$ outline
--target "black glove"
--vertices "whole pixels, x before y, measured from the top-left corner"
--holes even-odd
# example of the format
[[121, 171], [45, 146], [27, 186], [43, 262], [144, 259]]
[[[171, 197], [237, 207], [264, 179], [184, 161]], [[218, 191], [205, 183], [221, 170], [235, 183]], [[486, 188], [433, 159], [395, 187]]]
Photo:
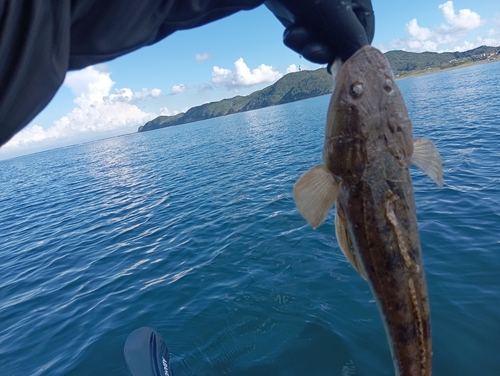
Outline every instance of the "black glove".
[[284, 35], [284, 44], [301, 55], [309, 61], [320, 64], [331, 64], [338, 56], [344, 61], [363, 46], [371, 43], [374, 35], [374, 16], [370, 0], [266, 0], [265, 5], [270, 9], [286, 28]]

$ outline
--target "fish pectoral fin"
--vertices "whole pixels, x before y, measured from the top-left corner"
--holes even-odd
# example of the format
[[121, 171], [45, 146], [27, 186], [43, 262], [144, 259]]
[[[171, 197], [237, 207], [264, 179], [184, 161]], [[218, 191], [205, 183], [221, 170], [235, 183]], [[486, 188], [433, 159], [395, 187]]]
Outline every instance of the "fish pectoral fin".
[[337, 203], [336, 207], [335, 226], [336, 235], [340, 248], [355, 270], [366, 280], [367, 276], [362, 269], [360, 264], [355, 254], [353, 249], [351, 240], [348, 233], [347, 226], [347, 222], [342, 208]]
[[412, 163], [419, 168], [425, 173], [441, 187], [443, 186], [443, 175], [441, 157], [439, 151], [432, 141], [426, 138], [414, 138], [414, 151], [411, 159]]
[[296, 205], [299, 211], [304, 218], [314, 229], [323, 223], [336, 200], [338, 195], [339, 183], [335, 180], [333, 176], [324, 165], [318, 165], [304, 173], [294, 185], [293, 194]]

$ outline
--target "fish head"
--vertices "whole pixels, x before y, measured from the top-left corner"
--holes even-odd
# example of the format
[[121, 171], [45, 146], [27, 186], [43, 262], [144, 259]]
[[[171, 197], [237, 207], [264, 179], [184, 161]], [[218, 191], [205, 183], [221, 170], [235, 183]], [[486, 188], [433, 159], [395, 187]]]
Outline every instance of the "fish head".
[[375, 48], [367, 45], [359, 50], [341, 66], [336, 78], [336, 86], [329, 105], [325, 130], [325, 141], [323, 155], [324, 163], [331, 172], [342, 179], [357, 179], [376, 154], [380, 158], [380, 153], [389, 153], [388, 157], [395, 157], [401, 159], [401, 163], [410, 164], [410, 159], [413, 152], [413, 144], [412, 127], [402, 95], [397, 85], [389, 63], [385, 56]]

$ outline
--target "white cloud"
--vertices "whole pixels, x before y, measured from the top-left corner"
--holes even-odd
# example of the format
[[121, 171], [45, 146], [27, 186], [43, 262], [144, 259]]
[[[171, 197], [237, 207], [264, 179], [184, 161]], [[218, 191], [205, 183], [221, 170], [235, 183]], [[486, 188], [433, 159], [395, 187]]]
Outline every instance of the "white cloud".
[[178, 84], [180, 85], [175, 85], [172, 87], [170, 95], [180, 94], [181, 93], [185, 92], [194, 88], [196, 86], [190, 85]]
[[210, 54], [206, 53], [200, 53], [202, 54], [197, 54], [196, 53], [195, 58], [197, 62], [202, 62], [210, 58], [211, 56]]
[[299, 71], [299, 67], [295, 64], [291, 64], [288, 68], [287, 66], [286, 72], [287, 74], [290, 73], [297, 72]]
[[171, 92], [172, 94], [176, 94], [184, 92], [188, 89], [187, 88], [184, 84], [179, 84], [181, 85], [174, 85], [171, 90]]
[[493, 28], [490, 28], [484, 37], [478, 36], [476, 39], [476, 45], [481, 46], [479, 45], [496, 46], [500, 46], [500, 31], [498, 31]]
[[406, 24], [405, 29], [410, 36], [407, 42], [408, 47], [413, 51], [435, 51], [438, 45], [438, 43], [429, 40], [434, 34], [430, 29], [423, 27], [419, 27], [417, 19], [413, 18], [410, 22]]
[[495, 33], [487, 36], [485, 38], [478, 36], [475, 43], [476, 46], [480, 46], [484, 45], [489, 46], [499, 46], [500, 44], [500, 35], [499, 33]]
[[462, 9], [456, 12], [452, 0], [439, 5], [438, 8], [442, 12], [445, 22], [438, 25], [433, 30], [419, 25], [416, 17], [405, 25], [405, 30], [408, 35], [407, 38], [395, 40], [391, 42], [391, 47], [417, 52], [430, 51], [437, 51], [439, 47], [440, 52], [445, 51], [462, 51], [476, 47], [482, 44], [490, 44], [485, 41], [492, 42], [498, 39], [491, 36], [492, 28], [485, 37], [490, 38], [475, 38], [477, 43], [467, 42], [465, 38], [467, 32], [478, 28], [485, 23], [479, 14], [469, 9]]
[[178, 111], [171, 111], [166, 107], [161, 107], [159, 112], [158, 115], [159, 116], [173, 116], [178, 114], [180, 112]]
[[213, 86], [212, 85], [205, 83], [203, 83], [198, 85], [197, 90], [200, 94], [201, 93], [208, 91], [213, 90]]
[[408, 47], [413, 51], [420, 51], [418, 52], [429, 51], [433, 52], [437, 50], [438, 43], [431, 41], [423, 41], [423, 42], [416, 40], [409, 40], [408, 43]]
[[380, 44], [374, 47], [378, 48], [383, 54], [384, 52], [384, 54], [389, 51], [389, 48], [384, 45]]
[[211, 82], [214, 84], [223, 84], [227, 83], [231, 81], [233, 76], [233, 72], [231, 70], [217, 67], [218, 66], [214, 66], [213, 69], [212, 74], [212, 78]]
[[296, 64], [290, 64], [286, 69], [286, 74], [300, 71], [311, 70], [312, 68], [310, 66], [301, 64], [297, 66]]
[[148, 97], [155, 98], [159, 98], [161, 95], [161, 90], [157, 88], [151, 89], [153, 90], [149, 90], [146, 88], [142, 88], [142, 90], [138, 92], [135, 92], [132, 99], [137, 101]]
[[481, 16], [475, 12], [474, 12], [469, 9], [465, 9], [459, 10], [458, 14], [455, 14], [454, 6], [452, 1], [447, 1], [446, 3], [439, 5], [439, 9], [441, 9], [446, 21], [451, 26], [444, 25], [440, 26], [446, 31], [451, 32], [470, 30], [477, 28], [482, 24]]
[[463, 39], [463, 35], [453, 34], [449, 34], [445, 35], [441, 35], [437, 36], [436, 40], [439, 45], [454, 45], [462, 39]]
[[90, 66], [79, 71], [68, 72], [63, 83], [72, 91], [75, 96], [79, 96], [83, 95], [90, 100], [95, 99], [97, 100], [108, 94], [111, 88], [115, 84], [110, 77], [110, 72], [95, 66]]
[[433, 34], [428, 28], [422, 27], [419, 26], [416, 18], [415, 18], [410, 21], [410, 22], [406, 24], [405, 29], [412, 39], [418, 41], [423, 42], [430, 38]]
[[452, 50], [455, 51], [461, 52], [469, 50], [475, 48], [475, 44], [467, 41], [463, 41], [462, 45], [458, 45], [454, 46]]
[[141, 125], [154, 118], [156, 114], [144, 112], [137, 107], [136, 102], [147, 97], [157, 98], [162, 94], [160, 89], [149, 90], [145, 88], [138, 92], [134, 93], [128, 88], [117, 89], [114, 93], [109, 93], [115, 84], [110, 77], [111, 71], [99, 67], [91, 66], [82, 70], [68, 73], [64, 82], [76, 96], [74, 102], [77, 106], [70, 112], [58, 120], [54, 121], [50, 127], [46, 129], [38, 125], [27, 127], [13, 137], [3, 148], [8, 149], [18, 149], [24, 147], [28, 147], [41, 143], [52, 143], [57, 140], [72, 139], [79, 140], [85, 135], [119, 130], [128, 131], [134, 130]]
[[215, 66], [213, 68], [211, 82], [216, 85], [221, 85], [226, 87], [230, 90], [238, 90], [239, 88], [248, 87], [262, 83], [270, 83], [276, 81], [283, 76], [274, 67], [263, 64], [251, 71], [242, 58], [239, 58], [234, 64], [234, 69], [233, 71]]
[[497, 25], [498, 26], [500, 26], [500, 13], [498, 13], [494, 15], [493, 19], [493, 23]]

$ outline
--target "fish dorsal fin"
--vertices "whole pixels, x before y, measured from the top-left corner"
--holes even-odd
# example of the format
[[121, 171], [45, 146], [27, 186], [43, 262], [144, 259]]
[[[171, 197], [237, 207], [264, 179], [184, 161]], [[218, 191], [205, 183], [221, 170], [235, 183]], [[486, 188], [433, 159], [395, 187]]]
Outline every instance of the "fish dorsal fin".
[[443, 186], [443, 175], [441, 157], [438, 150], [432, 141], [426, 138], [414, 138], [414, 151], [411, 159], [412, 163], [424, 172], [441, 187]]
[[336, 207], [335, 228], [337, 240], [342, 251], [351, 264], [365, 280], [367, 279], [366, 275], [362, 269], [360, 264], [355, 254], [353, 249], [351, 240], [348, 233], [346, 220], [345, 215], [342, 208], [337, 203]]
[[333, 176], [324, 165], [318, 165], [304, 173], [295, 184], [293, 192], [295, 202], [299, 211], [306, 221], [315, 229], [325, 220], [330, 210], [336, 201], [338, 194], [339, 183], [335, 181]]

